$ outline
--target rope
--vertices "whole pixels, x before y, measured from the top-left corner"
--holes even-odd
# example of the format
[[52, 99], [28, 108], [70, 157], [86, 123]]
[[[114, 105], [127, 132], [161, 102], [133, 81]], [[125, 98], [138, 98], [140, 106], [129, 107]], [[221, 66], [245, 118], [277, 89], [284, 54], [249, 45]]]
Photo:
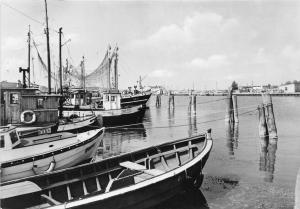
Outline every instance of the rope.
[[[190, 126], [191, 124], [181, 124], [177, 125], [159, 126], [150, 127], [138, 128], [126, 128], [129, 126], [137, 125], [141, 125], [144, 123], [134, 123], [136, 124], [124, 125], [120, 126], [108, 127], [105, 129], [119, 129], [132, 130], [136, 130], [153, 129], [168, 128], [177, 127], [181, 127]], [[203, 124], [211, 122], [220, 121], [218, 120], [223, 120], [226, 118], [224, 117], [216, 119], [214, 119], [195, 123], [192, 124], [202, 124]], [[256, 109], [248, 111], [247, 111], [243, 113], [239, 114], [240, 116], [245, 115], [252, 112], [256, 112], [258, 110]]]

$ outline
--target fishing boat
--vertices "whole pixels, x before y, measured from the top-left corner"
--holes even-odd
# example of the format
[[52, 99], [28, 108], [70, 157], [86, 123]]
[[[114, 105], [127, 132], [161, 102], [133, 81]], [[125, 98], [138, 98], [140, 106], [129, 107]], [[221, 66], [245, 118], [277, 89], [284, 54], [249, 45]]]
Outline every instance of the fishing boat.
[[66, 117], [72, 116], [82, 116], [93, 113], [102, 121], [103, 126], [108, 127], [120, 125], [125, 125], [129, 124], [140, 123], [143, 118], [145, 113], [145, 109], [140, 105], [124, 108], [121, 107], [121, 93], [116, 90], [112, 90], [103, 93], [103, 108], [92, 108], [83, 106], [79, 107], [68, 108], [64, 107], [63, 115]]
[[32, 137], [20, 138], [14, 126], [2, 126], [0, 129], [0, 153], [1, 157], [0, 161], [1, 167], [1, 182], [24, 177], [30, 176], [68, 167], [75, 165], [81, 162], [92, 158], [95, 154], [99, 145], [103, 138], [104, 132], [104, 128], [92, 130], [78, 134], [74, 134], [67, 132], [48, 134]]
[[118, 66], [118, 52], [119, 48], [116, 46], [112, 51], [110, 46], [109, 46], [101, 63], [97, 68], [87, 75], [85, 75], [85, 70], [84, 57], [82, 60], [78, 68], [68, 64], [67, 65], [64, 72], [65, 83], [74, 84], [73, 86], [68, 86], [68, 92], [67, 90], [68, 97], [64, 107], [65, 110], [71, 108], [75, 107], [75, 106], [79, 108], [87, 106], [90, 108], [103, 108], [103, 98], [106, 96], [102, 94], [103, 92], [113, 90], [122, 92], [120, 100], [120, 104], [121, 108], [125, 108], [135, 106], [140, 106], [145, 107], [151, 95], [150, 89], [144, 91], [141, 83], [144, 78], [140, 78], [138, 82], [139, 84], [139, 91], [136, 84], [134, 88], [133, 92], [129, 86], [128, 90], [120, 91], [118, 77], [119, 77]]
[[151, 207], [183, 191], [184, 187], [196, 184], [197, 187], [201, 185], [203, 177], [202, 170], [209, 156], [212, 146], [211, 132], [210, 130], [205, 134], [199, 135], [169, 142], [135, 151], [108, 158], [97, 162], [86, 164], [49, 173], [2, 183], [0, 189], [1, 207], [6, 208], [82, 208], [97, 208], [114, 209], [129, 208], [133, 209], [138, 208], [146, 208]]

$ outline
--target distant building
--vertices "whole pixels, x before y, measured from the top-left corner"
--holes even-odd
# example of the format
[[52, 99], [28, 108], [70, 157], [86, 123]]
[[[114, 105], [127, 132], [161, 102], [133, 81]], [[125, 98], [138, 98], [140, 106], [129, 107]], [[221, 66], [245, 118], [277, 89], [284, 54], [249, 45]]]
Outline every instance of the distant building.
[[285, 93], [293, 93], [300, 92], [300, 83], [294, 83], [290, 84], [287, 84], [279, 86], [279, 90]]

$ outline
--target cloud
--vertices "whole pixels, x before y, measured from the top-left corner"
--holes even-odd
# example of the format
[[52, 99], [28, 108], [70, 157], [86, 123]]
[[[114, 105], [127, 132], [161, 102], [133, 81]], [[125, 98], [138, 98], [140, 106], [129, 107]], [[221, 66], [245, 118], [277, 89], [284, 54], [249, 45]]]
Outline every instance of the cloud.
[[217, 39], [222, 35], [227, 36], [232, 33], [235, 28], [239, 26], [239, 22], [233, 18], [224, 19], [221, 15], [214, 13], [197, 13], [197, 12], [192, 15], [185, 18], [182, 24], [173, 24], [162, 26], [158, 31], [144, 39], [136, 40], [132, 41], [131, 46], [135, 48], [144, 47], [165, 47], [178, 48], [183, 45], [188, 44], [193, 44], [197, 42], [211, 42]]
[[211, 56], [206, 59], [200, 58], [196, 58], [191, 61], [188, 65], [193, 68], [206, 69], [215, 69], [220, 68], [226, 66], [230, 63], [226, 55], [216, 54]]
[[171, 77], [175, 74], [173, 72], [166, 70], [156, 70], [152, 71], [149, 75], [151, 77], [155, 77], [162, 78], [167, 77]]

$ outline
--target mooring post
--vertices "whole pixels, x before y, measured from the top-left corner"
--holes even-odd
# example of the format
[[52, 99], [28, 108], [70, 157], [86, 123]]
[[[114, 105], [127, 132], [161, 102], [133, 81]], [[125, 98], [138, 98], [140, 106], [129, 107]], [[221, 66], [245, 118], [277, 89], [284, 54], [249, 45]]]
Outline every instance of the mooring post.
[[260, 137], [260, 152], [259, 169], [261, 171], [266, 171], [267, 169], [267, 155], [268, 141], [268, 137]]
[[191, 97], [191, 101], [192, 99], [191, 103], [193, 107], [193, 112], [195, 115], [196, 111], [196, 96], [194, 93]]
[[158, 94], [156, 96], [156, 107], [160, 107], [161, 103], [161, 96], [162, 95]]
[[189, 99], [188, 110], [189, 114], [191, 112], [192, 102], [192, 92], [189, 92]]
[[226, 105], [225, 121], [226, 122], [233, 122], [232, 113], [233, 106], [232, 101], [232, 90], [230, 87], [228, 90], [227, 98], [225, 100], [226, 104], [225, 107]]
[[259, 119], [259, 135], [260, 137], [264, 137], [268, 136], [268, 132], [265, 116], [265, 108], [263, 104], [259, 106], [258, 105]]
[[239, 122], [238, 115], [238, 109], [237, 100], [237, 96], [236, 95], [232, 95], [233, 109], [234, 119], [234, 123], [238, 123]]
[[229, 155], [234, 155], [234, 141], [233, 134], [234, 130], [233, 129], [233, 124], [229, 122], [227, 123], [225, 123], [226, 135], [227, 142], [227, 146], [229, 151]]
[[171, 107], [174, 108], [174, 95], [171, 90], [170, 92], [169, 90], [169, 106], [168, 106], [170, 110]]
[[270, 94], [262, 94], [263, 103], [265, 108], [265, 116], [268, 129], [269, 138], [278, 138], [276, 125], [275, 122], [275, 118], [273, 108], [272, 99]]

